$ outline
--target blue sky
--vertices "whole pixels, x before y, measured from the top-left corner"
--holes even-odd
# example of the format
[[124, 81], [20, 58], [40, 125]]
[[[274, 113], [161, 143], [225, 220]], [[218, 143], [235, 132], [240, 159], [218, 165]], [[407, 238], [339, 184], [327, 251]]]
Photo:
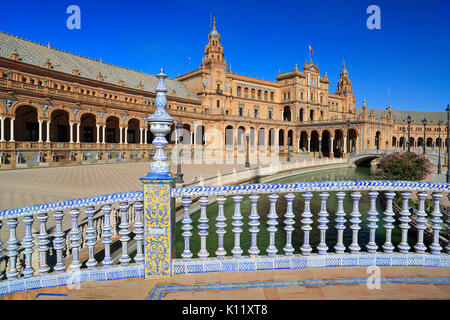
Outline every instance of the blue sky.
[[[210, 27], [210, 14], [215, 13], [226, 59], [234, 73], [274, 80], [278, 73], [294, 69], [296, 62], [301, 69], [308, 56], [308, 43], [314, 49], [313, 60], [319, 67], [323, 76], [327, 71], [330, 82], [330, 91], [335, 92], [344, 58], [353, 85], [357, 106], [361, 106], [364, 97], [369, 108], [384, 108], [387, 104], [389, 87], [391, 104], [394, 109], [442, 111], [450, 101], [450, 0], [396, 0], [384, 1], [378, 0], [314, 1], [292, 0], [268, 1], [228, 0], [192, 1], [137, 1], [105, 1], [60, 0], [56, 1], [2, 1], [2, 12], [8, 12], [7, 18], [0, 19], [0, 30], [43, 44], [50, 42], [52, 47], [133, 69], [156, 74], [162, 65], [170, 78], [186, 72], [191, 57], [191, 71], [200, 64]], [[66, 26], [66, 8], [73, 3], [81, 8], [81, 30], [69, 30]], [[366, 27], [367, 7], [374, 4], [381, 8], [381, 30], [370, 30]]]

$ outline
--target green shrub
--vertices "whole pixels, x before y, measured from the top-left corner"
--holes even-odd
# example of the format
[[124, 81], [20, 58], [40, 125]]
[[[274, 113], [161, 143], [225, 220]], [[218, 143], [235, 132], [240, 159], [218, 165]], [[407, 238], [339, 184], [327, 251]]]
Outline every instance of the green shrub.
[[430, 172], [430, 161], [425, 156], [416, 154], [411, 152], [407, 153], [395, 153], [384, 156], [380, 160], [374, 175], [375, 179], [384, 180], [395, 180], [418, 181], [423, 180]]

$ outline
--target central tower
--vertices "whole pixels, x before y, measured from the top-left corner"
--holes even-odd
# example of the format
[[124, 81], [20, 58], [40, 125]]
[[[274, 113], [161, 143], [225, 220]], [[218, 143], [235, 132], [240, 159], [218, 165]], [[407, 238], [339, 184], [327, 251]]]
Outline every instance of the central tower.
[[224, 59], [223, 48], [220, 42], [220, 35], [216, 28], [216, 22], [214, 16], [213, 28], [208, 36], [209, 41], [205, 49], [204, 57], [204, 61], [205, 67], [209, 67], [212, 64], [226, 66], [226, 60]]

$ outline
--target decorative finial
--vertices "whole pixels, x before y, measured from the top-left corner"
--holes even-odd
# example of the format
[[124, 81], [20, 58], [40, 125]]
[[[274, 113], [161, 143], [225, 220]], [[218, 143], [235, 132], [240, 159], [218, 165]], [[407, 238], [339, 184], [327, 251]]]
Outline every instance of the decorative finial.
[[165, 160], [168, 160], [164, 152], [164, 148], [168, 143], [165, 137], [170, 132], [171, 124], [173, 123], [173, 119], [165, 110], [167, 104], [165, 80], [166, 76], [162, 67], [157, 77], [159, 80], [156, 90], [157, 94], [155, 101], [156, 111], [147, 119], [150, 124], [150, 131], [156, 136], [152, 142], [156, 149], [153, 161], [150, 166], [150, 171], [145, 178], [141, 180], [155, 179], [166, 180], [171, 180], [170, 174], [170, 164]]
[[298, 67], [296, 62], [295, 66], [295, 70], [298, 70]]
[[214, 14], [213, 26], [213, 30], [216, 30], [216, 23], [215, 16]]

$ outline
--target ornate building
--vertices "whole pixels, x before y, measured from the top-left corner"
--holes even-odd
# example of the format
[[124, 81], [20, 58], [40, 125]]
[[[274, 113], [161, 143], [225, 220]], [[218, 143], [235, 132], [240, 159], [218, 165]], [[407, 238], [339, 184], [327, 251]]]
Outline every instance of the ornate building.
[[[198, 69], [166, 82], [168, 89], [168, 111], [175, 120], [180, 120], [184, 124], [183, 147], [202, 150], [209, 147], [213, 150], [226, 150], [225, 157], [239, 157], [244, 155], [246, 135], [249, 140], [250, 150], [258, 154], [275, 152], [285, 154], [289, 147], [294, 152], [310, 152], [331, 157], [346, 157], [347, 139], [350, 151], [373, 149], [399, 149], [405, 145], [406, 117], [411, 116], [411, 146], [418, 149], [425, 142], [430, 149], [439, 146], [438, 120], [445, 120], [445, 112], [394, 111], [389, 109], [369, 109], [364, 105], [360, 108], [356, 107], [349, 74], [344, 64], [335, 94], [329, 90], [330, 81], [312, 61], [306, 62], [301, 71], [297, 66], [291, 71], [279, 73], [274, 82], [233, 73], [226, 61], [215, 21], [204, 52], [203, 61]], [[151, 148], [151, 136], [146, 119], [154, 110], [155, 91], [157, 80], [155, 76], [65, 52], [0, 32], [0, 152], [1, 168], [74, 164], [89, 162], [104, 162], [125, 159], [146, 159]], [[423, 141], [423, 126], [421, 122], [425, 116], [427, 120], [427, 140]], [[176, 135], [172, 129], [171, 144], [175, 142]]]

